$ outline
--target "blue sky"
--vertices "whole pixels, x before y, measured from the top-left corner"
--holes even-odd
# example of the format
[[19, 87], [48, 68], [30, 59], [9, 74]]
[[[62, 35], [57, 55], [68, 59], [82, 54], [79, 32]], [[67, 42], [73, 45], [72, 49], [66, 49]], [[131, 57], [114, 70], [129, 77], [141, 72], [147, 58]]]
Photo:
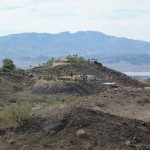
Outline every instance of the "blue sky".
[[84, 31], [88, 30], [99, 31], [111, 35], [143, 40], [150, 42], [150, 0], [0, 0], [0, 36], [17, 33], [28, 32], [40, 32], [57, 33], [67, 31], [74, 32], [83, 30]]

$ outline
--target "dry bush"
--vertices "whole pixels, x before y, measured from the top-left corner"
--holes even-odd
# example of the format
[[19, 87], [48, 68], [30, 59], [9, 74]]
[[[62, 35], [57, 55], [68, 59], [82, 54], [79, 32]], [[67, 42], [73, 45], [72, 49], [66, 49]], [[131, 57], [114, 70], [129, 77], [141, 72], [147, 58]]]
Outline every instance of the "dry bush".
[[41, 106], [46, 107], [51, 106], [59, 104], [65, 103], [69, 104], [67, 103], [72, 103], [77, 102], [78, 98], [78, 96], [66, 95], [61, 95], [58, 94], [54, 95], [50, 97], [49, 97], [45, 95], [43, 98], [43, 105]]
[[16, 107], [10, 106], [9, 106], [4, 110], [0, 112], [0, 123], [1, 127], [8, 128], [6, 127], [11, 127], [18, 124], [21, 124], [30, 117], [32, 109], [32, 104], [29, 102], [24, 102], [26, 103], [21, 103], [16, 105]]
[[100, 99], [96, 98], [94, 100], [93, 98], [92, 105], [92, 106], [105, 107], [105, 103], [104, 105], [103, 103]]
[[150, 98], [148, 97], [143, 97], [143, 98], [136, 101], [139, 105], [143, 106], [149, 103], [150, 103]]

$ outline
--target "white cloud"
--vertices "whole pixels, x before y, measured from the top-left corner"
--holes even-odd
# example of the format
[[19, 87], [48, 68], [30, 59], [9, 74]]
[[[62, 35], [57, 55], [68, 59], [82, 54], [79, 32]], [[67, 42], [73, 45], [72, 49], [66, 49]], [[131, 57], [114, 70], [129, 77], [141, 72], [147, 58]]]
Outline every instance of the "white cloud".
[[63, 31], [69, 31], [73, 32], [81, 30], [94, 30], [117, 36], [123, 36], [131, 38], [145, 40], [150, 41], [150, 28], [149, 30], [150, 22], [150, 7], [149, 9], [150, 4], [150, 0], [81, 0], [21, 0], [0, 0], [0, 21], [1, 19], [0, 27], [0, 31], [1, 35], [4, 35], [12, 33], [27, 32], [44, 32], [57, 33]]

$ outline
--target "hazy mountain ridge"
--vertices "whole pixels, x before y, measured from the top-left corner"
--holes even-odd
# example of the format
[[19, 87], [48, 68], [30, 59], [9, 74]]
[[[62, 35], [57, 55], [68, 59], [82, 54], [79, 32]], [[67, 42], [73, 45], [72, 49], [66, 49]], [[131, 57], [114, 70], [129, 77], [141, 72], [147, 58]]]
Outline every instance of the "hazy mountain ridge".
[[69, 54], [76, 54], [84, 56], [86, 55], [91, 56], [91, 55], [95, 56], [105, 64], [111, 64], [111, 63], [115, 64], [124, 61], [128, 63], [133, 65], [137, 65], [150, 64], [150, 42], [146, 42], [137, 40], [133, 40], [125, 38], [106, 35], [100, 32], [88, 31], [84, 32], [84, 31], [74, 33], [64, 32], [58, 34], [38, 33], [28, 33], [14, 34], [6, 36], [0, 37], [0, 50], [1, 54], [0, 58], [1, 60], [4, 58], [9, 57], [20, 63], [24, 62], [28, 62], [21, 66], [27, 66], [31, 64], [35, 65], [42, 62], [47, 61], [50, 57], [54, 57], [65, 56]]

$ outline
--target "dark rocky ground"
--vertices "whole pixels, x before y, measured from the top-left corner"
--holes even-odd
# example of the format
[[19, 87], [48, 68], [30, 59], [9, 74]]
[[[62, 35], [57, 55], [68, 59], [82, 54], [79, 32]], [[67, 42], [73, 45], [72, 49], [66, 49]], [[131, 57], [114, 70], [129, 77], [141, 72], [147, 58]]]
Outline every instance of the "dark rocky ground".
[[36, 114], [27, 122], [13, 129], [5, 131], [1, 131], [0, 138], [1, 150], [21, 150], [39, 150], [43, 149], [52, 150], [98, 150], [102, 149], [109, 150], [114, 150], [119, 149], [126, 150], [150, 150], [150, 124], [144, 122], [115, 116], [105, 113], [99, 111], [95, 111], [91, 109], [81, 106], [65, 106], [63, 107], [48, 108], [40, 111]]
[[48, 94], [46, 95], [53, 94], [59, 94], [63, 93], [64, 94], [81, 95], [89, 95], [97, 93], [104, 91], [110, 87], [104, 85], [97, 81], [98, 82], [88, 82], [82, 81], [78, 82], [72, 81], [55, 81], [45, 82], [44, 80], [40, 80], [38, 81], [37, 81], [32, 91], [32, 93], [37, 94]]

